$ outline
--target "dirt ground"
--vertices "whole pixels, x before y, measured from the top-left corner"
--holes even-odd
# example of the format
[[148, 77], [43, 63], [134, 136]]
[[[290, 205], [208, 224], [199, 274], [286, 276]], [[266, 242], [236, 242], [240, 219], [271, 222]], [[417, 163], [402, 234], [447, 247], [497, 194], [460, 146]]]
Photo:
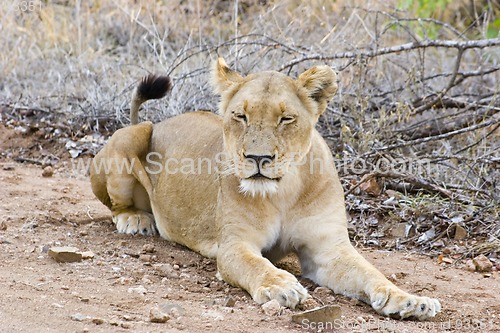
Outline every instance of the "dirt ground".
[[[166, 332], [186, 331], [267, 332], [302, 332], [319, 330], [291, 322], [292, 310], [284, 309], [279, 316], [270, 317], [242, 291], [217, 280], [215, 261], [204, 258], [180, 246], [155, 237], [132, 236], [117, 234], [110, 220], [108, 209], [94, 198], [86, 176], [73, 176], [66, 166], [56, 170], [51, 178], [42, 177], [42, 168], [3, 160], [0, 164], [0, 222], [2, 226], [0, 233], [0, 319], [0, 332]], [[337, 332], [379, 331], [386, 332], [425, 332], [458, 331], [500, 332], [500, 300], [498, 271], [488, 277], [443, 263], [439, 264], [437, 259], [414, 254], [385, 252], [367, 249], [359, 249], [365, 256], [398, 284], [410, 292], [440, 298], [444, 311], [429, 323], [387, 320], [379, 316], [368, 306], [337, 295], [333, 296], [306, 280], [301, 280], [320, 304], [338, 304], [342, 309], [342, 320], [336, 323]], [[73, 263], [57, 263], [46, 253], [50, 246], [73, 246], [82, 251], [91, 251], [95, 258]], [[171, 310], [172, 318], [165, 323], [152, 323], [149, 319], [150, 310], [157, 307]], [[286, 266], [293, 271], [298, 269], [292, 258]], [[234, 306], [224, 306], [228, 297], [235, 301]]]

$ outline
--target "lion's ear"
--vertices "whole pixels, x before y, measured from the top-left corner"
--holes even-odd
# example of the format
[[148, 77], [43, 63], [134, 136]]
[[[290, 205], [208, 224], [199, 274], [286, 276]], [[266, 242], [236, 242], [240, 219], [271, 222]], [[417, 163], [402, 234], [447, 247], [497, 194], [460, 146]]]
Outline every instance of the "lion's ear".
[[233, 85], [239, 83], [243, 79], [241, 75], [234, 70], [230, 69], [223, 58], [218, 58], [213, 69], [212, 78], [212, 84], [216, 93], [221, 94], [225, 92], [229, 88]]
[[337, 77], [334, 71], [329, 66], [323, 65], [325, 66], [319, 66], [313, 67], [301, 74], [297, 80], [298, 85], [304, 88], [308, 96], [313, 100], [318, 103], [318, 108], [319, 114], [324, 112], [328, 103], [337, 91], [338, 87], [336, 81]]

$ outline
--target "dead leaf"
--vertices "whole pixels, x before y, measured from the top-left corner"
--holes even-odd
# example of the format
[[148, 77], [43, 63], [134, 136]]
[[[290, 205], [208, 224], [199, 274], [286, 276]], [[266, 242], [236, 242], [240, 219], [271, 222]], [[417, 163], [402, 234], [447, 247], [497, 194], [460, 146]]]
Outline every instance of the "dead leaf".
[[375, 177], [366, 180], [369, 175], [366, 175], [362, 177], [361, 182], [362, 183], [359, 187], [364, 191], [369, 194], [375, 196], [379, 196], [381, 193], [381, 189]]

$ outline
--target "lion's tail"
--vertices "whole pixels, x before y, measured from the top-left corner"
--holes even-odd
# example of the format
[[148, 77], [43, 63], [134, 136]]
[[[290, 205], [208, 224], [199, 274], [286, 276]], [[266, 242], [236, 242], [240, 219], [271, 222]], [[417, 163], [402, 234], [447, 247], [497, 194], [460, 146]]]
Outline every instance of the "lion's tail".
[[158, 99], [163, 98], [172, 87], [171, 79], [167, 76], [149, 75], [143, 78], [135, 90], [133, 95], [131, 107], [130, 112], [130, 120], [132, 125], [137, 124], [138, 122], [138, 117], [139, 109], [142, 104], [148, 100], [153, 99]]

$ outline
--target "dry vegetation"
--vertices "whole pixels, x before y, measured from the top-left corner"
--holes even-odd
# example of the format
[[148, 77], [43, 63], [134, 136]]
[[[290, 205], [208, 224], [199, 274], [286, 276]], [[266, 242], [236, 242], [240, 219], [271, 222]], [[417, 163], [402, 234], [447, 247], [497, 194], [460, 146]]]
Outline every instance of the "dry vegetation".
[[[174, 80], [174, 89], [166, 101], [153, 102], [145, 107], [142, 118], [157, 121], [173, 115], [197, 109], [215, 110], [217, 101], [207, 82], [209, 65], [220, 54], [235, 68], [244, 73], [260, 70], [276, 69], [292, 76], [315, 64], [326, 63], [339, 70], [340, 91], [318, 125], [334, 152], [345, 187], [353, 224], [364, 243], [381, 246], [376, 237], [384, 230], [379, 223], [405, 223], [414, 227], [415, 235], [402, 242], [384, 244], [389, 247], [420, 246], [432, 250], [441, 246], [438, 242], [454, 236], [456, 224], [461, 225], [480, 242], [464, 242], [460, 251], [465, 254], [481, 252], [490, 254], [500, 250], [499, 236], [500, 62], [500, 38], [489, 38], [497, 25], [498, 2], [486, 0], [470, 15], [460, 15], [465, 1], [442, 7], [439, 17], [417, 19], [418, 12], [397, 9], [399, 2], [330, 1], [186, 0], [157, 1], [99, 0], [86, 1], [44, 0], [25, 10], [19, 7], [21, 0], [0, 4], [0, 72], [2, 79], [0, 86], [1, 122], [10, 127], [21, 127], [28, 117], [35, 115], [37, 124], [44, 124], [43, 137], [64, 145], [70, 139], [77, 143], [85, 135], [107, 134], [128, 123], [129, 98], [137, 79], [149, 72], [168, 73]], [[402, 196], [390, 200], [389, 188]], [[28, 127], [28, 132], [38, 132], [41, 125]]]

